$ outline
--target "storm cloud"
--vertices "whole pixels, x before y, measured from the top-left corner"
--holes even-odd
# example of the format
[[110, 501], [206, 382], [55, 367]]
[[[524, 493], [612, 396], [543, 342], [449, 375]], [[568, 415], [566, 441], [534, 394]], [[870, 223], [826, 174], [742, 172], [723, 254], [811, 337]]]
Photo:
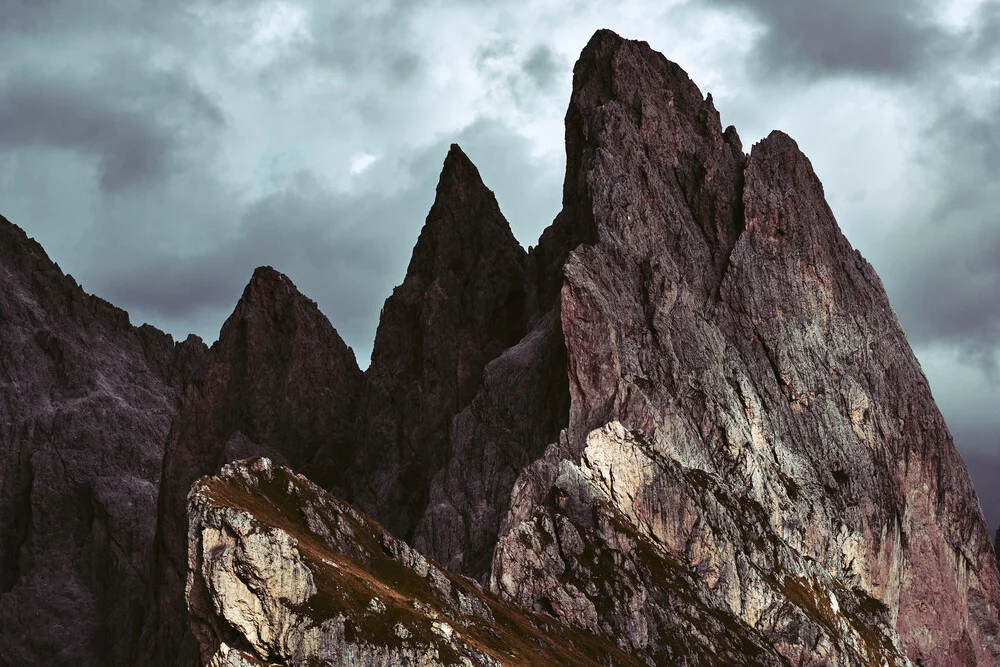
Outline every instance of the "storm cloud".
[[947, 48], [947, 32], [932, 16], [936, 4], [925, 1], [891, 0], [875, 3], [864, 0], [844, 0], [836, 2], [806, 3], [793, 0], [752, 0], [745, 2], [730, 0], [711, 0], [760, 21], [764, 31], [755, 51], [763, 72], [771, 72], [791, 69], [819, 77], [835, 73], [859, 73], [890, 76], [911, 76], [925, 66], [928, 58]]

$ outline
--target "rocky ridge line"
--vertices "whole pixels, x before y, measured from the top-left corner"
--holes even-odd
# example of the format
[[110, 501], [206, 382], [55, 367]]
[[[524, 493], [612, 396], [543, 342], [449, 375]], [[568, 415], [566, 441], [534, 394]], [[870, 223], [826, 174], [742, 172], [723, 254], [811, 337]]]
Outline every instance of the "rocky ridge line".
[[198, 637], [203, 665], [315, 664], [392, 665], [522, 665], [555, 664], [600, 665], [609, 659], [620, 665], [638, 664], [606, 640], [524, 613], [466, 579], [447, 572], [347, 504], [285, 468], [276, 467], [267, 459], [258, 458], [224, 465], [219, 475], [197, 480], [188, 499], [190, 520], [187, 595], [194, 633]]

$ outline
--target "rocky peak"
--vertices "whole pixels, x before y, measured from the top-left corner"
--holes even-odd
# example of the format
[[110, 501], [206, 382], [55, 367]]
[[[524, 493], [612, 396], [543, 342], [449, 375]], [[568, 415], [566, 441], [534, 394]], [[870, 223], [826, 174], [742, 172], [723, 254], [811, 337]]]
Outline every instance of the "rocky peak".
[[[581, 244], [591, 245], [599, 240], [620, 246], [639, 258], [645, 267], [661, 240], [650, 236], [653, 230], [679, 252], [675, 258], [679, 275], [707, 297], [716, 297], [728, 258], [743, 228], [742, 191], [746, 158], [735, 128], [723, 129], [710, 94], [706, 98], [678, 65], [651, 49], [647, 43], [625, 40], [609, 30], [600, 30], [590, 39], [574, 69], [573, 90], [566, 118], [567, 169], [563, 189], [563, 209], [553, 226], [543, 234], [534, 257], [539, 308], [545, 311], [562, 285], [562, 268], [571, 250]], [[618, 180], [623, 173], [635, 174], [638, 179], [631, 191]]]
[[[671, 557], [698, 572], [707, 605], [722, 604], [764, 635], [788, 659], [797, 664], [906, 664], [995, 664], [999, 656], [997, 571], [971, 483], [875, 273], [841, 234], [810, 164], [790, 138], [775, 132], [744, 157], [734, 130], [721, 131], [716, 112], [678, 67], [647, 47], [603, 32], [595, 36], [575, 70], [573, 98], [567, 118], [568, 173], [560, 224], [592, 229], [591, 240], [572, 249], [563, 268], [559, 307], [567, 353], [571, 402], [569, 430], [536, 463], [523, 470], [511, 494], [511, 509], [493, 560], [493, 585], [526, 605], [554, 609], [557, 616], [581, 625], [607, 623], [637, 651], [655, 649], [683, 630], [668, 625], [701, 612], [663, 612], [654, 573], [643, 575], [641, 557], [635, 563], [637, 590], [616, 592], [586, 560], [561, 548], [564, 517], [583, 538], [583, 551], [610, 549], [615, 564], [640, 557], [622, 534], [650, 535]], [[816, 591], [852, 591], [836, 609], [887, 610], [880, 620], [850, 612], [839, 626]], [[616, 507], [595, 533], [585, 518], [590, 504], [598, 515]], [[630, 628], [630, 618], [672, 619], [659, 628]], [[883, 626], [888, 618], [895, 626], [874, 644], [866, 629]], [[610, 597], [643, 606], [609, 610], [600, 603]], [[602, 472], [587, 463], [598, 458], [609, 462]]]
[[[484, 196], [484, 185], [478, 170], [458, 144], [452, 143], [445, 158], [437, 187], [435, 204], [444, 207], [460, 203], [466, 200]], [[456, 220], [456, 222], [474, 225], [484, 222], [479, 220]], [[436, 218], [439, 216], [428, 216]]]
[[482, 383], [484, 366], [524, 335], [524, 252], [511, 232], [492, 192], [483, 184], [477, 169], [456, 144], [452, 146], [444, 163], [435, 200], [417, 242], [404, 281], [385, 302], [374, 345], [371, 364], [366, 374], [359, 430], [363, 433], [353, 498], [398, 535], [409, 538], [426, 503], [431, 479], [446, 464], [452, 418], [473, 399]]
[[154, 581], [154, 608], [145, 625], [140, 659], [154, 662], [154, 656], [178, 655], [181, 664], [194, 658], [195, 646], [184, 622], [184, 584], [186, 561], [186, 494], [195, 479], [236, 458], [265, 454], [306, 472], [329, 488], [345, 489], [345, 471], [354, 457], [353, 429], [356, 399], [363, 377], [353, 354], [312, 300], [302, 295], [289, 278], [269, 267], [260, 267], [255, 272], [199, 370], [188, 383], [166, 444], [159, 495], [156, 541], [157, 572]]

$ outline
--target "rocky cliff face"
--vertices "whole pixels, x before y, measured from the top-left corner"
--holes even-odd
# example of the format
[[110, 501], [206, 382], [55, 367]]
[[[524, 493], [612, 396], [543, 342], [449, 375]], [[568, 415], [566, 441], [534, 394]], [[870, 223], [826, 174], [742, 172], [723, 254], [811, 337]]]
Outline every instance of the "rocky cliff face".
[[[810, 164], [790, 138], [776, 131], [744, 157], [735, 129], [722, 130], [716, 111], [678, 67], [641, 44], [601, 31], [590, 42], [577, 65], [567, 126], [568, 164], [566, 195], [579, 236], [596, 239], [572, 250], [564, 267], [560, 313], [569, 361], [570, 421], [563, 438], [520, 476], [493, 567], [492, 585], [510, 598], [583, 627], [603, 627], [622, 638], [622, 646], [656, 656], [679, 617], [657, 601], [657, 580], [642, 571], [642, 557], [621, 534], [647, 536], [691, 572], [712, 603], [729, 609], [796, 664], [876, 664], [908, 658], [917, 664], [995, 664], [998, 659], [998, 584], [994, 557], [970, 481], [875, 273], [841, 235]], [[581, 550], [609, 550], [612, 563], [635, 563], [636, 577], [609, 581], [581, 558]], [[584, 536], [582, 548], [564, 549], [562, 530]], [[625, 529], [608, 529], [615, 517]]]
[[0, 218], [0, 531], [0, 665], [130, 665], [130, 651], [138, 634], [150, 564], [156, 500], [164, 442], [176, 409], [179, 390], [205, 349], [196, 337], [175, 345], [169, 336], [149, 326], [132, 327], [125, 312], [85, 292], [47, 257], [42, 248], [8, 220]]
[[551, 619], [520, 611], [467, 579], [446, 572], [363, 515], [300, 476], [259, 458], [224, 466], [219, 476], [202, 478], [193, 486], [189, 499], [189, 572], [187, 594], [193, 631], [198, 638], [203, 664], [468, 665], [607, 664], [638, 664], [607, 639], [552, 623]]
[[352, 429], [361, 374], [352, 352], [312, 301], [302, 295], [287, 277], [267, 267], [257, 269], [199, 371], [186, 386], [178, 414], [167, 437], [158, 500], [155, 548], [155, 575], [152, 581], [153, 609], [144, 626], [139, 661], [145, 664], [168, 664], [177, 655], [180, 665], [194, 662], [197, 648], [187, 628], [184, 600], [187, 541], [186, 496], [194, 480], [237, 458], [265, 454], [308, 473], [328, 488], [342, 489], [348, 484], [343, 472], [353, 459]]

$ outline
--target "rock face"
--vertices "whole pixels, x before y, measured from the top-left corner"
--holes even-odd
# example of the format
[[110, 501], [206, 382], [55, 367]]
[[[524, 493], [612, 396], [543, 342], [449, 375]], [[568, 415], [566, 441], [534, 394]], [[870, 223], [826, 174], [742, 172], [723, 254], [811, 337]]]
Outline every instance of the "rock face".
[[538, 321], [529, 334], [486, 367], [483, 385], [473, 402], [453, 419], [451, 433], [450, 454], [447, 465], [432, 481], [429, 503], [416, 531], [413, 544], [423, 552], [439, 560], [452, 570], [485, 582], [488, 578], [494, 549], [507, 511], [510, 494], [519, 473], [539, 456], [567, 423], [569, 394], [566, 384], [566, 356], [557, 312], [552, 311]]
[[[790, 138], [776, 131], [744, 156], [735, 129], [722, 130], [717, 113], [680, 68], [641, 44], [601, 31], [591, 40], [576, 67], [567, 128], [568, 165], [563, 226], [577, 226], [576, 237], [594, 239], [572, 250], [564, 267], [560, 312], [568, 358], [571, 401], [568, 431], [519, 478], [493, 568], [492, 586], [528, 608], [549, 609], [568, 622], [617, 634], [623, 647], [661, 659], [677, 659], [666, 638], [693, 615], [671, 611], [655, 594], [661, 588], [632, 543], [632, 533], [652, 540], [691, 573], [711, 608], [728, 608], [795, 664], [878, 664], [904, 661], [929, 665], [998, 663], [998, 569], [968, 475], [876, 275], [840, 233], [810, 164]], [[617, 566], [610, 581], [581, 556], [597, 550]]]
[[219, 476], [199, 479], [188, 498], [190, 516], [187, 593], [193, 631], [199, 640], [202, 664], [221, 665], [319, 664], [336, 665], [518, 665], [559, 664], [600, 665], [609, 660], [621, 665], [638, 664], [605, 639], [580, 631], [561, 627], [542, 617], [524, 613], [467, 580], [446, 572], [350, 506], [288, 470], [276, 467], [267, 459], [258, 458], [224, 466]]
[[15, 225], [0, 217], [0, 527], [0, 665], [127, 665], [139, 630], [150, 563], [157, 490], [164, 441], [176, 408], [179, 390], [206, 348], [196, 337], [175, 345], [171, 337], [149, 326], [131, 327], [127, 313], [85, 292], [47, 257], [42, 248]]
[[167, 664], [179, 652], [179, 664], [192, 664], [197, 649], [187, 629], [183, 592], [186, 573], [187, 529], [186, 496], [194, 480], [237, 458], [264, 454], [290, 464], [321, 481], [327, 488], [342, 489], [348, 484], [343, 472], [353, 459], [352, 433], [356, 399], [362, 378], [353, 353], [310, 299], [302, 296], [287, 277], [268, 267], [257, 269], [199, 372], [188, 383], [166, 444], [159, 494], [155, 551], [156, 575], [153, 581], [153, 610], [143, 629], [140, 663]]
[[404, 281], [385, 302], [364, 387], [358, 430], [362, 435], [351, 497], [357, 505], [378, 518], [393, 533], [409, 540], [428, 500], [430, 480], [447, 463], [453, 417], [472, 403], [483, 382], [484, 366], [524, 336], [524, 271], [526, 254], [512, 234], [492, 192], [483, 184], [477, 169], [458, 146], [453, 144], [444, 163], [435, 202], [418, 239]]

